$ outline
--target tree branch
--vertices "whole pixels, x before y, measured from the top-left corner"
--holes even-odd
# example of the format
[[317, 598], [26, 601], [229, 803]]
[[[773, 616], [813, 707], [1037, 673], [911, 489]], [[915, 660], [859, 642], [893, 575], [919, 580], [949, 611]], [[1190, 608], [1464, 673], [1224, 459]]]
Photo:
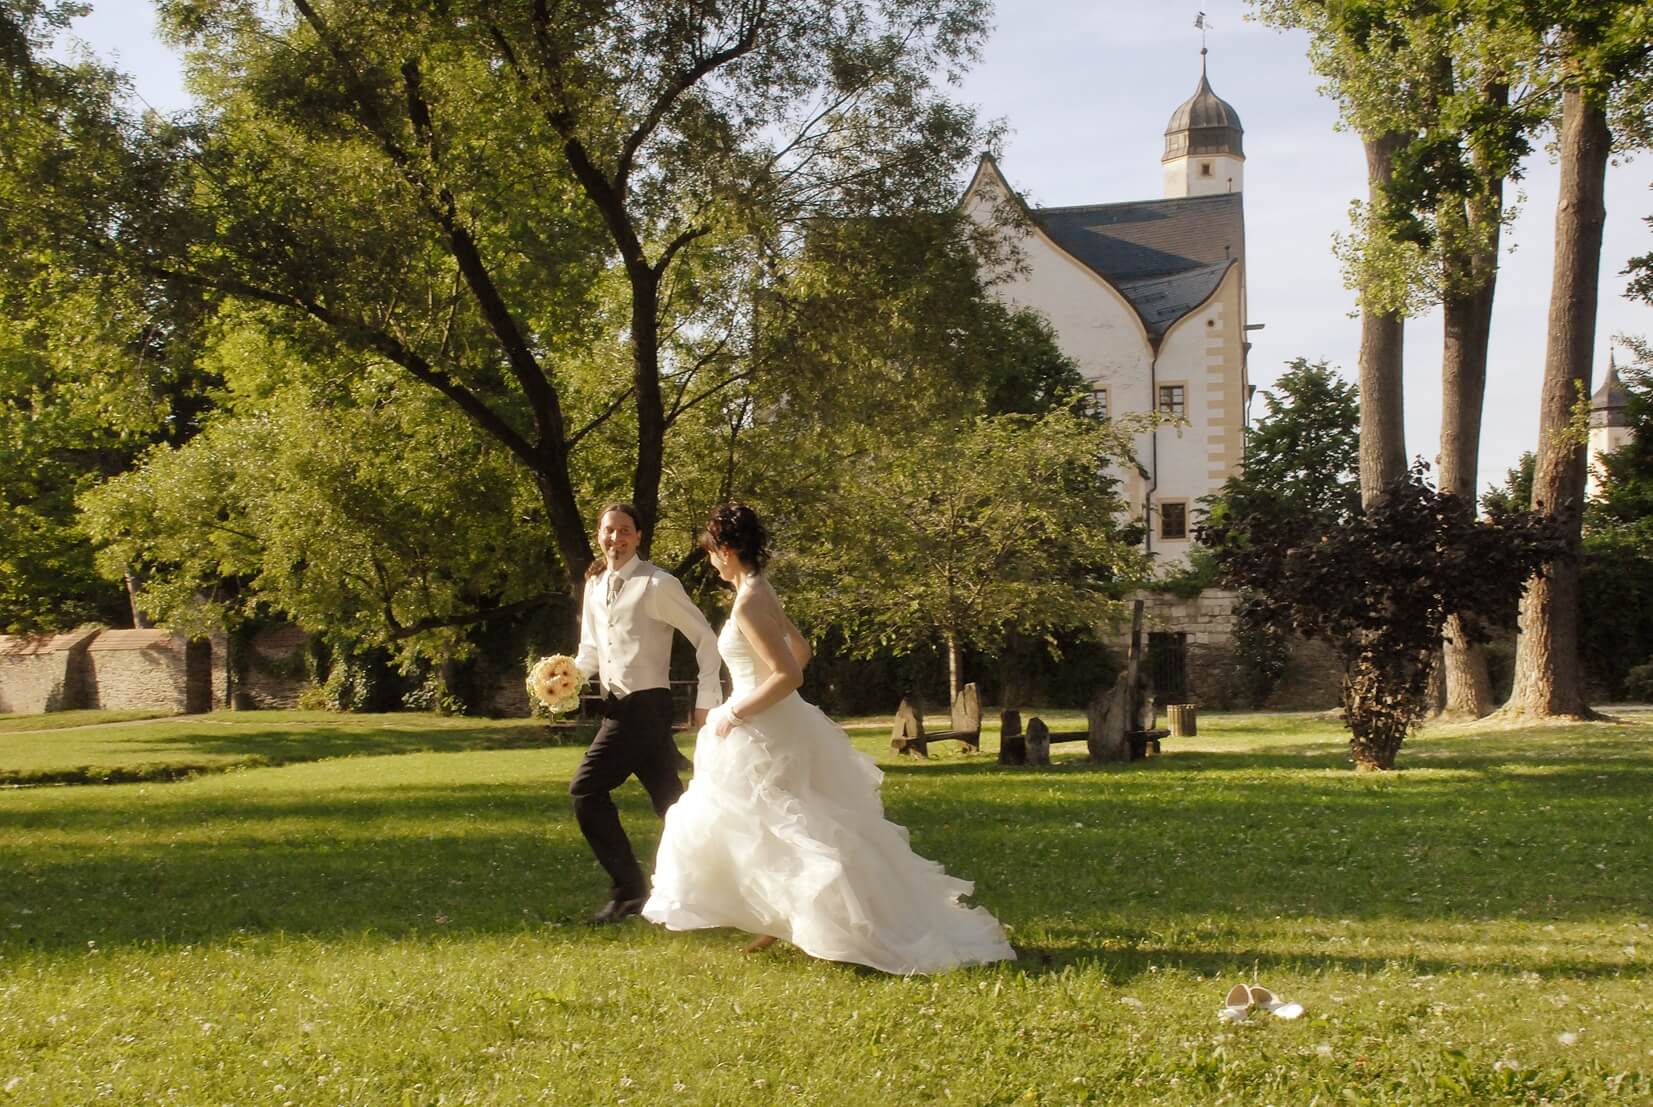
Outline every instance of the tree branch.
[[405, 626], [392, 624], [391, 640], [401, 640], [425, 631], [450, 627], [465, 626], [513, 615], [545, 605], [558, 598], [559, 594], [541, 593], [534, 596], [508, 604], [482, 609], [467, 613], [444, 616], [434, 616], [423, 618]]
[[275, 291], [232, 278], [214, 278], [151, 264], [143, 267], [158, 276], [179, 280], [195, 286], [302, 311], [328, 326], [356, 349], [380, 354], [452, 401], [475, 423], [533, 469], [540, 462], [532, 445], [479, 397], [445, 371], [436, 367], [393, 336], [359, 321], [338, 314], [312, 298]]

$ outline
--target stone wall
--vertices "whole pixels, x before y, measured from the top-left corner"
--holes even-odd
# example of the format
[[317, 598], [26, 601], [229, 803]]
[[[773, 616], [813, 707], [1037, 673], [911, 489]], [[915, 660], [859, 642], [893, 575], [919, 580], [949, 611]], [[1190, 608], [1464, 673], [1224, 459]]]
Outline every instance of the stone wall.
[[86, 668], [86, 647], [99, 632], [99, 628], [91, 627], [64, 634], [35, 636], [0, 636], [0, 713], [30, 714], [87, 707], [89, 699]]
[[[1140, 598], [1144, 604], [1142, 648], [1146, 657], [1152, 633], [1185, 635], [1189, 699], [1213, 709], [1230, 709], [1323, 710], [1338, 707], [1341, 689], [1341, 665], [1324, 643], [1294, 638], [1287, 651], [1284, 674], [1262, 705], [1255, 705], [1254, 677], [1248, 672], [1236, 643], [1234, 611], [1238, 595], [1231, 590], [1207, 589], [1192, 598], [1161, 592], [1138, 592], [1125, 597], [1127, 603]], [[1104, 639], [1123, 656], [1130, 646], [1131, 626], [1128, 617]]]
[[281, 623], [261, 629], [247, 642], [245, 655], [240, 658], [235, 681], [235, 707], [240, 708], [273, 709], [296, 707], [300, 693], [308, 678], [303, 664], [310, 635], [297, 625]]
[[190, 658], [186, 641], [181, 637], [159, 629], [103, 630], [87, 645], [88, 671], [91, 693], [89, 706], [109, 710], [138, 709], [162, 709], [183, 712], [190, 708], [187, 663]]
[[167, 631], [155, 629], [122, 630], [88, 627], [69, 634], [28, 638], [0, 636], [0, 712], [31, 713], [90, 708], [116, 710], [157, 709], [181, 712], [202, 712], [226, 705], [228, 683], [223, 636], [190, 642]]

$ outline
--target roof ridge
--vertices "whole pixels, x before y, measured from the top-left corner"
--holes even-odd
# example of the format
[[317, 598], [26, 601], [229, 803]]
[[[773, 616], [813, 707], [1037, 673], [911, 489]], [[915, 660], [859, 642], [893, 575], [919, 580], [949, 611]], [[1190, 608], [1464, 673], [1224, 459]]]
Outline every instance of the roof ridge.
[[1112, 208], [1123, 208], [1147, 204], [1181, 204], [1238, 199], [1242, 195], [1239, 191], [1196, 196], [1168, 197], [1090, 204], [1066, 205], [1031, 208], [1035, 212], [1041, 214], [1049, 213], [1060, 214], [1096, 211]]

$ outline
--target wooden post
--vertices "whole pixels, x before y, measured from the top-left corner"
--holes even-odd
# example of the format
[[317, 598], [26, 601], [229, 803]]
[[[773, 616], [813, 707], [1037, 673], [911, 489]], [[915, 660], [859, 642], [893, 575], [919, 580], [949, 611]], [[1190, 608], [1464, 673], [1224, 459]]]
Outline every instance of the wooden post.
[[1020, 765], [1027, 763], [1027, 748], [1026, 739], [1022, 732], [1021, 718], [1018, 709], [1005, 709], [1001, 714], [1001, 730], [999, 760], [1000, 765]]
[[960, 739], [971, 752], [979, 752], [982, 713], [977, 685], [973, 682], [963, 686], [953, 701], [950, 720], [952, 734]]
[[890, 748], [895, 752], [922, 758], [927, 758], [927, 746], [924, 734], [922, 706], [904, 697], [900, 702], [892, 727]]
[[1050, 742], [1048, 726], [1037, 716], [1028, 721], [1025, 743], [1026, 747], [1027, 763], [1034, 765], [1050, 765]]
[[1089, 729], [1087, 747], [1090, 761], [1097, 763], [1129, 760], [1130, 755], [1125, 735], [1130, 726], [1127, 708], [1131, 697], [1130, 688], [1131, 674], [1127, 671], [1119, 675], [1111, 688], [1100, 687], [1088, 708]]

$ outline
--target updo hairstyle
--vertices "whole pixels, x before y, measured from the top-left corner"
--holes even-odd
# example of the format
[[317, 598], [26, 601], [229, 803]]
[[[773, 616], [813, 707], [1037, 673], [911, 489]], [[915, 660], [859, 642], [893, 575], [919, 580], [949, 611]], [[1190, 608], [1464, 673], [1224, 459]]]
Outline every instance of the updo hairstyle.
[[748, 568], [755, 572], [761, 572], [769, 559], [769, 536], [766, 528], [753, 509], [745, 504], [730, 502], [716, 508], [707, 523], [701, 541], [701, 546], [709, 552], [720, 547], [731, 547]]

